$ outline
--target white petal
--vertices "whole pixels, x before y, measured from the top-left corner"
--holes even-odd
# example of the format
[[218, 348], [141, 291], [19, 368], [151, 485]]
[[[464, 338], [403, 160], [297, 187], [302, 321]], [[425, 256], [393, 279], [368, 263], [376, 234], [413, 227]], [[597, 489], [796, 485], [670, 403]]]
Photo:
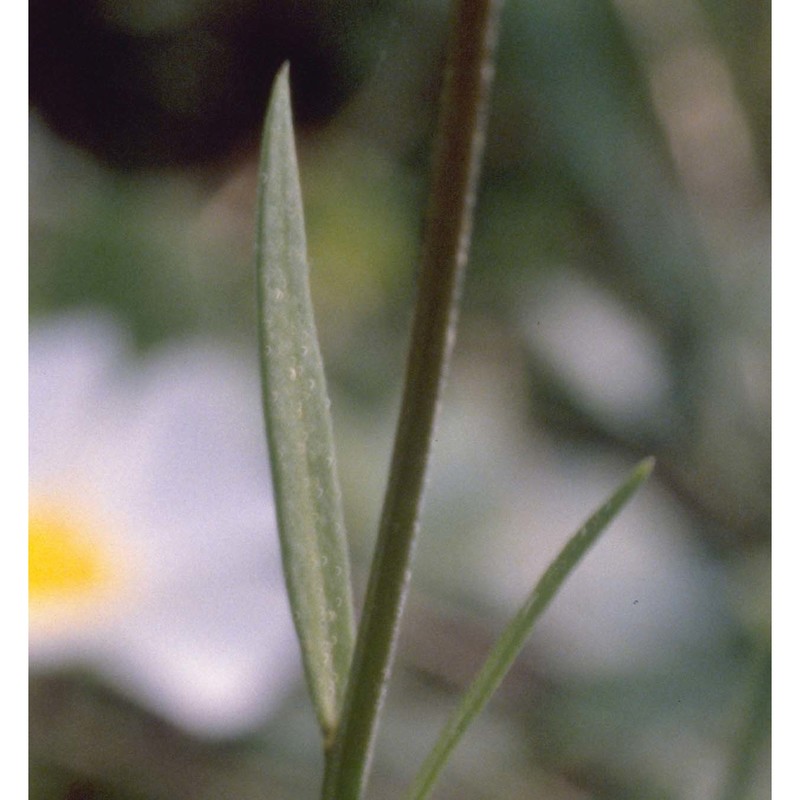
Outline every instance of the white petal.
[[299, 653], [283, 584], [232, 586], [222, 583], [183, 588], [171, 596], [154, 598], [152, 606], [127, 622], [114, 643], [98, 655], [98, 663], [104, 673], [147, 708], [195, 734], [223, 737], [239, 734], [263, 723], [294, 687], [300, 672]]
[[75, 313], [32, 325], [29, 337], [29, 394], [30, 476], [33, 484], [68, 471], [80, 456], [87, 437], [95, 428], [96, 406], [109, 398], [109, 382], [118, 365], [126, 341], [110, 317]]
[[31, 444], [41, 469], [31, 471], [32, 491], [60, 495], [102, 515], [126, 555], [133, 585], [129, 603], [106, 607], [72, 625], [32, 627], [31, 664], [42, 667], [79, 663], [92, 667], [144, 706], [195, 733], [231, 737], [263, 721], [293, 686], [301, 671], [297, 643], [284, 588], [272, 500], [256, 363], [244, 365], [234, 353], [206, 343], [177, 346], [121, 368], [122, 337], [109, 319], [61, 318], [31, 335]]
[[669, 375], [664, 354], [653, 331], [608, 293], [589, 285], [579, 277], [563, 271], [541, 288], [528, 323], [531, 344], [550, 364], [573, 395], [588, 406], [602, 419], [625, 429], [662, 420], [668, 409]]
[[[182, 547], [189, 535], [196, 554], [208, 547], [208, 557], [219, 558], [219, 545], [235, 550], [243, 546], [261, 550], [276, 546], [274, 515], [256, 364], [249, 369], [230, 353], [206, 345], [166, 352], [147, 367], [134, 388], [142, 400], [133, 412], [129, 435], [119, 453], [119, 466], [109, 470], [115, 496], [128, 496], [132, 504], [126, 513], [140, 521], [140, 526], [163, 539], [178, 537]], [[229, 519], [237, 520], [237, 526], [228, 526], [228, 538], [222, 543], [216, 531]], [[130, 473], [124, 467], [132, 462], [140, 468]]]

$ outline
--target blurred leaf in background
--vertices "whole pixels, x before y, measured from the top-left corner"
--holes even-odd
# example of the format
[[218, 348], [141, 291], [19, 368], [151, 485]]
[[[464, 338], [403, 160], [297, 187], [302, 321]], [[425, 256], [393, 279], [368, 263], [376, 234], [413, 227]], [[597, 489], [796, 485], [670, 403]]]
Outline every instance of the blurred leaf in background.
[[[653, 482], [576, 573], [454, 760], [440, 797], [680, 798], [717, 796], [746, 721], [760, 653], [769, 642], [770, 528], [769, 172], [770, 6], [764, 0], [643, 2], [620, 0], [507, 0], [498, 53], [498, 72], [460, 336], [445, 398], [409, 611], [376, 759], [375, 796], [398, 797], [508, 615], [561, 543], [634, 461], [652, 451], [659, 463]], [[252, 245], [258, 132], [275, 67], [290, 57], [300, 123], [298, 147], [308, 229], [312, 291], [329, 387], [358, 597], [375, 531], [397, 407], [444, 45], [447, 3], [223, 3], [55, 4], [31, 4], [30, 299], [33, 324], [64, 308], [101, 305], [131, 327], [137, 348], [147, 351], [197, 332], [235, 344], [257, 364]], [[311, 711], [293, 696], [261, 730], [227, 746], [160, 728], [156, 721], [70, 677], [69, 693], [56, 679], [32, 687], [32, 699], [61, 697], [62, 739], [47, 738], [35, 776], [35, 797], [56, 798], [63, 783], [89, 775], [110, 797], [189, 797], [192, 781], [221, 797], [314, 797], [318, 755]], [[755, 743], [756, 776], [742, 797], [769, 797], [768, 743]], [[85, 68], [96, 41], [111, 69]], [[144, 773], [161, 786], [141, 788]]]

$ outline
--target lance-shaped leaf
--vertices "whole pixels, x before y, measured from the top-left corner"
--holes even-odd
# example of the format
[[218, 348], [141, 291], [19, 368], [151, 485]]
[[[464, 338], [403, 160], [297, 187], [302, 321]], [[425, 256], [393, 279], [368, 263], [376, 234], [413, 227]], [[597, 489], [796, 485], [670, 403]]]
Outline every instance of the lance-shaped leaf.
[[500, 684], [516, 658], [537, 620], [582, 557], [652, 471], [654, 462], [651, 457], [641, 462], [605, 504], [600, 507], [571, 538], [540, 579], [523, 605], [506, 628], [489, 654], [482, 668], [462, 699], [421, 768], [408, 794], [409, 800], [422, 800], [427, 797], [449, 757], [471, 723], [486, 704]]
[[335, 459], [328, 396], [311, 304], [303, 209], [291, 113], [288, 65], [284, 65], [276, 77], [266, 119], [259, 176], [256, 244], [263, 399], [285, 577], [297, 633], [300, 640], [306, 677], [326, 742], [333, 738], [353, 650], [354, 626], [349, 564]]

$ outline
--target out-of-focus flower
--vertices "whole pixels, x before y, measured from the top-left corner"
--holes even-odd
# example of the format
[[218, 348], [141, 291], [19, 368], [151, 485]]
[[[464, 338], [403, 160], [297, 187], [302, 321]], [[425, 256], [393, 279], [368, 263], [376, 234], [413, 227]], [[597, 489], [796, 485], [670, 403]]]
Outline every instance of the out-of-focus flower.
[[602, 425], [629, 435], [644, 431], [660, 435], [670, 427], [672, 412], [669, 400], [671, 389], [668, 362], [655, 333], [643, 320], [630, 312], [610, 294], [590, 285], [576, 273], [564, 269], [539, 288], [532, 312], [524, 324], [530, 347], [542, 358], [573, 399]]
[[[465, 591], [464, 574], [470, 575], [468, 599], [497, 610], [498, 620], [509, 619], [574, 532], [611, 493], [634, 463], [635, 456], [608, 447], [559, 441], [528, 427], [526, 388], [513, 364], [504, 363], [489, 352], [484, 360], [473, 359], [469, 370], [455, 371], [450, 385], [451, 403], [445, 406], [437, 433], [437, 458], [433, 465], [427, 515], [439, 541], [422, 538], [418, 573], [441, 592], [456, 596]], [[644, 675], [680, 661], [686, 654], [720, 646], [731, 634], [731, 616], [724, 599], [725, 575], [693, 539], [692, 519], [659, 478], [658, 468], [572, 573], [536, 625], [531, 641], [554, 675], [577, 680], [613, 679], [622, 675]]]
[[126, 359], [124, 336], [109, 318], [83, 315], [58, 318], [31, 328], [29, 355], [30, 488], [29, 525], [29, 643], [32, 669], [46, 670], [75, 665], [85, 666], [144, 706], [195, 735], [236, 736], [260, 724], [292, 688], [300, 670], [297, 645], [284, 588], [259, 403], [258, 377], [232, 353], [205, 342], [170, 348], [137, 363]]

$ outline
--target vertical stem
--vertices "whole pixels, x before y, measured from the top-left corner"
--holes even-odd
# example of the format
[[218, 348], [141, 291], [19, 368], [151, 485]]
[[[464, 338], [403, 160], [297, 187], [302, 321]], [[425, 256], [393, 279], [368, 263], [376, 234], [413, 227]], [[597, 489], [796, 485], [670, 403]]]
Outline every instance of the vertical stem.
[[772, 670], [771, 655], [771, 645], [769, 641], [758, 642], [754, 656], [753, 673], [748, 706], [745, 719], [739, 732], [731, 755], [729, 769], [720, 796], [720, 800], [744, 800], [752, 795], [752, 783], [758, 764], [758, 758], [762, 756], [770, 729]]
[[435, 421], [449, 357], [453, 347], [459, 296], [468, 254], [480, 162], [484, 143], [489, 93], [494, 71], [493, 55], [501, 0], [454, 0], [450, 38], [436, 146], [430, 201], [422, 250], [418, 293], [403, 397], [380, 527], [340, 726], [333, 750], [327, 756], [323, 797], [327, 800], [359, 800], [364, 790], [380, 712], [391, 667], [408, 584]]

